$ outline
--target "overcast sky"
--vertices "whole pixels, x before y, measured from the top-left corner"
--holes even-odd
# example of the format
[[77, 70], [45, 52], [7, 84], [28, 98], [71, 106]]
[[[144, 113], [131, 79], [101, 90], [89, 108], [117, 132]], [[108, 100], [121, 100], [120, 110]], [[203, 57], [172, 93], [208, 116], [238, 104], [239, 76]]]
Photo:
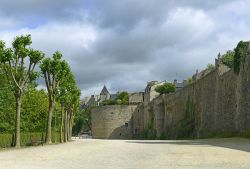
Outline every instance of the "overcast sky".
[[5, 40], [9, 46], [15, 35], [27, 34], [31, 34], [33, 41], [33, 47], [43, 51], [50, 57], [57, 49], [62, 52], [65, 59], [69, 62], [76, 77], [78, 84], [82, 91], [82, 96], [93, 94], [98, 94], [104, 84], [113, 92], [120, 90], [124, 90], [132, 92], [144, 90], [147, 81], [156, 80], [163, 80], [172, 81], [175, 79], [182, 80], [193, 75], [196, 69], [204, 69], [208, 63], [214, 63], [214, 59], [219, 52], [224, 53], [229, 49], [233, 49], [240, 40], [250, 40], [250, 0], [145, 0], [25, 0], [0, 0], [0, 39]]

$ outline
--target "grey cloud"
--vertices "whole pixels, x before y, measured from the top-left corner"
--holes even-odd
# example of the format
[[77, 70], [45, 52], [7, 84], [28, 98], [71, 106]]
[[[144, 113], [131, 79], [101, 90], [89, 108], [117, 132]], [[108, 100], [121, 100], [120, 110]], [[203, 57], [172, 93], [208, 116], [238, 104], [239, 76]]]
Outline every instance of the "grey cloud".
[[[152, 0], [123, 0], [119, 1], [115, 0], [97, 0], [75, 1], [64, 0], [51, 2], [47, 0], [43, 1], [36, 1], [27, 0], [18, 2], [12, 1], [2, 3], [0, 9], [0, 16], [9, 16], [3, 25], [2, 29], [15, 28], [15, 30], [0, 31], [0, 36], [6, 39], [17, 34], [31, 33], [33, 37], [34, 47], [45, 51], [49, 57], [54, 51], [58, 50], [62, 51], [66, 59], [70, 64], [78, 82], [79, 86], [89, 94], [94, 89], [99, 89], [104, 83], [109, 86], [111, 91], [123, 90], [134, 91], [143, 91], [147, 81], [154, 80], [166, 80], [171, 81], [176, 78], [179, 80], [185, 79], [193, 74], [197, 68], [200, 70], [204, 68], [208, 62], [213, 63], [218, 52], [224, 52], [228, 49], [232, 49], [240, 39], [250, 40], [249, 25], [249, 15], [247, 1], [206, 1], [194, 0], [188, 1], [182, 0], [178, 1]], [[46, 22], [34, 28], [25, 26], [16, 28], [12, 23], [15, 21], [15, 16], [22, 18], [29, 16], [34, 17], [36, 22], [45, 18]], [[24, 21], [25, 24], [29, 25], [29, 21]]]
[[110, 27], [115, 30], [121, 32], [127, 31], [134, 28], [137, 23], [144, 19], [149, 20], [156, 26], [162, 23], [162, 21], [169, 11], [179, 7], [188, 7], [202, 9], [211, 9], [232, 1], [233, 0], [223, 0], [217, 1], [213, 0], [209, 1], [191, 0], [190, 1], [182, 0], [177, 1], [173, 0], [135, 0], [104, 0], [64, 0], [56, 1], [46, 0], [24, 0], [20, 1], [16, 0], [0, 0], [1, 5], [0, 8], [0, 13], [6, 17], [12, 17], [25, 23], [34, 24], [34, 26], [52, 21], [59, 21], [79, 20], [83, 21], [88, 20], [92, 22], [100, 23], [100, 27]]
[[139, 22], [144, 19], [150, 20], [155, 26], [162, 23], [162, 21], [169, 11], [179, 7], [188, 7], [207, 10], [232, 2], [234, 0], [222, 0], [218, 1], [214, 0], [208, 1], [192, 0], [186, 1], [188, 0], [146, 0], [148, 1], [142, 0], [118, 0], [120, 1], [114, 0], [110, 0], [106, 1], [100, 0], [95, 0], [98, 11], [97, 15], [95, 10], [92, 14], [99, 18], [101, 26], [114, 28], [119, 31], [123, 32], [132, 29]]

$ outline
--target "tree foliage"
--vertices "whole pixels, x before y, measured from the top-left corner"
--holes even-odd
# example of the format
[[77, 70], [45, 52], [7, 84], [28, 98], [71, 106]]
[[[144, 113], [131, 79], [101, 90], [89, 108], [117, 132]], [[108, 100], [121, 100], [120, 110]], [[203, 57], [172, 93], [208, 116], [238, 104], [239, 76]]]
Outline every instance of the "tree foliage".
[[26, 132], [43, 132], [45, 131], [45, 127], [47, 115], [48, 103], [48, 99], [46, 91], [42, 89], [43, 90], [38, 90], [34, 88], [29, 88], [29, 89], [25, 94], [23, 98], [22, 114], [21, 127], [21, 131]]
[[221, 56], [221, 62], [230, 68], [233, 68], [234, 56], [235, 52], [230, 50], [226, 52], [226, 53]]
[[249, 44], [249, 42], [246, 42], [240, 41], [234, 51], [235, 52], [234, 57], [233, 64], [234, 72], [238, 74], [240, 70], [241, 63], [245, 61], [243, 59], [245, 54], [247, 50], [247, 48]]
[[106, 105], [128, 105], [129, 103], [129, 96], [128, 92], [124, 91], [119, 93], [118, 93], [115, 99], [115, 100], [110, 99], [106, 100], [105, 100], [103, 104]]
[[[64, 77], [59, 85], [57, 96], [58, 101], [61, 105], [61, 118], [62, 116], [60, 127], [60, 132], [61, 142], [65, 141], [65, 142], [69, 140], [71, 138], [74, 119], [74, 115], [78, 113], [79, 112], [80, 102], [80, 94], [81, 94], [80, 90], [77, 86], [77, 84], [74, 76], [70, 69], [68, 69], [67, 72], [67, 76]], [[64, 137], [63, 135], [64, 132]]]
[[60, 83], [69, 75], [70, 69], [69, 65], [68, 64], [65, 60], [62, 60], [62, 54], [58, 51], [54, 53], [52, 58], [45, 58], [42, 62], [40, 66], [45, 82], [47, 88], [48, 96], [48, 101], [49, 105], [48, 112], [47, 129], [46, 136], [46, 143], [49, 144], [51, 143], [51, 130], [52, 116], [54, 111], [55, 105]]
[[190, 84], [194, 81], [193, 80], [192, 77], [188, 77], [190, 78], [187, 78], [187, 83]]
[[128, 105], [129, 101], [129, 96], [128, 92], [124, 91], [120, 93], [119, 93], [116, 98], [117, 99], [115, 99], [117, 104], [120, 105]]
[[[34, 88], [29, 88], [26, 93], [24, 93], [22, 101], [22, 109], [21, 107], [22, 114], [21, 123], [20, 128], [21, 126], [21, 132], [41, 132], [45, 131], [45, 124], [47, 115], [46, 114], [48, 106], [47, 101], [47, 95], [45, 91], [43, 90], [38, 90]], [[15, 128], [15, 121], [13, 117], [15, 117], [15, 103], [14, 105], [15, 100], [10, 90], [6, 89], [2, 91], [0, 87], [0, 133], [13, 133]]]
[[0, 62], [5, 73], [5, 75], [9, 83], [15, 97], [16, 105], [16, 111], [15, 134], [15, 145], [18, 149], [20, 146], [20, 128], [21, 108], [21, 102], [22, 104], [21, 98], [23, 93], [29, 84], [31, 84], [38, 77], [38, 73], [34, 71], [36, 65], [43, 59], [44, 55], [41, 51], [30, 48], [31, 43], [32, 44], [31, 35], [23, 35], [21, 36], [17, 36], [12, 43], [12, 48], [6, 48], [4, 41], [0, 41]]
[[155, 88], [155, 91], [161, 94], [166, 94], [170, 93], [175, 92], [176, 88], [176, 86], [174, 84], [170, 83], [165, 83], [162, 85], [160, 85]]
[[209, 70], [212, 70], [216, 67], [212, 64], [211, 63], [207, 64], [207, 68], [205, 69]]
[[72, 130], [73, 134], [73, 135], [77, 135], [79, 133], [83, 131], [87, 131], [91, 130], [91, 113], [90, 109], [92, 108], [87, 108], [77, 112], [75, 116], [74, 121], [75, 125], [74, 125]]
[[[55, 52], [52, 58], [44, 58], [44, 53], [38, 50], [31, 48], [32, 41], [30, 35], [22, 35], [15, 38], [12, 44], [12, 48], [7, 48], [4, 41], [0, 41], [0, 133], [13, 133], [15, 130], [15, 141], [16, 147], [20, 147], [20, 132], [44, 132], [47, 128], [47, 134], [46, 141], [51, 143], [51, 128], [53, 122], [55, 131], [58, 131], [62, 121], [65, 121], [66, 126], [63, 133], [67, 133], [67, 140], [71, 139], [71, 133], [74, 115], [79, 111], [80, 95], [80, 89], [78, 89], [73, 73], [71, 72], [69, 64], [64, 60], [62, 60], [62, 54], [59, 52]], [[37, 89], [36, 80], [39, 76], [40, 72], [35, 71], [36, 66], [40, 64], [40, 68], [46, 83], [47, 91]], [[62, 116], [62, 105], [63, 105], [67, 114], [66, 116]]]

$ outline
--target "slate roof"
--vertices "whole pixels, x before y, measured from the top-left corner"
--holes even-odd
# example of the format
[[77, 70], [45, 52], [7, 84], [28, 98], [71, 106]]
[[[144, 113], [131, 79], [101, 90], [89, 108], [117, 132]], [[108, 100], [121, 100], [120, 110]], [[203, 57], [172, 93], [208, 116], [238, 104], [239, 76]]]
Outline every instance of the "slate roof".
[[106, 87], [105, 84], [100, 94], [101, 95], [105, 95], [109, 94], [109, 92]]

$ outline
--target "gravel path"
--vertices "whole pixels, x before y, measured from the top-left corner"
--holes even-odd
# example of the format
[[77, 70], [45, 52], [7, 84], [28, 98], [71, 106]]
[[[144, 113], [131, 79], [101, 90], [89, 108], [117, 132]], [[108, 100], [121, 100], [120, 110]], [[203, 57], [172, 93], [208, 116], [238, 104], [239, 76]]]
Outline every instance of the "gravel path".
[[76, 140], [72, 142], [63, 144], [46, 146], [34, 147], [15, 150], [0, 151], [0, 168], [3, 169], [201, 169], [250, 169], [250, 140], [244, 139], [216, 139], [206, 140], [184, 141], [162, 141], [112, 140], [89, 140]]

